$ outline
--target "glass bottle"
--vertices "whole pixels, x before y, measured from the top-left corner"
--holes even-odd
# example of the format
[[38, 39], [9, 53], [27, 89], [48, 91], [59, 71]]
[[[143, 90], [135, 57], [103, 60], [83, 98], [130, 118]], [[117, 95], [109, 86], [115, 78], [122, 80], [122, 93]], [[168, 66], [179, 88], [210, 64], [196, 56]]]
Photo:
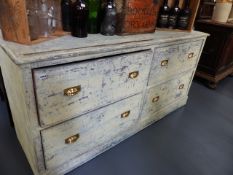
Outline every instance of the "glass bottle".
[[71, 16], [71, 0], [61, 0], [61, 13], [62, 23], [62, 27], [64, 31], [68, 31], [68, 33], [71, 29], [70, 24], [71, 26], [71, 20], [70, 22]]
[[183, 29], [184, 30], [188, 28], [190, 18], [191, 14], [191, 9], [189, 7], [190, 0], [185, 0], [185, 6], [183, 10], [182, 9], [178, 19], [178, 27], [179, 29]]
[[100, 12], [101, 4], [101, 0], [88, 0], [89, 13], [88, 26], [88, 32], [91, 33], [99, 33], [100, 31]]
[[31, 40], [35, 40], [39, 38], [40, 32], [39, 19], [38, 10], [36, 9], [29, 9], [31, 10], [27, 10], [28, 20], [29, 26], [30, 36]]
[[86, 0], [77, 0], [77, 1], [71, 4], [71, 13], [72, 11], [71, 18], [71, 32], [72, 36], [83, 38], [88, 36], [87, 31], [88, 20], [89, 10], [87, 5], [85, 1]]
[[100, 32], [101, 34], [111, 36], [115, 34], [116, 30], [116, 9], [115, 5], [114, 0], [108, 0], [105, 6], [104, 7], [102, 14], [102, 20]]
[[158, 27], [163, 28], [167, 28], [168, 26], [168, 22], [170, 9], [168, 5], [168, 0], [164, 0], [163, 6], [160, 8], [159, 16], [158, 21]]
[[176, 0], [175, 3], [174, 7], [172, 8], [170, 13], [168, 23], [168, 27], [173, 29], [177, 27], [177, 22], [180, 11], [179, 4], [179, 0]]
[[46, 0], [41, 0], [41, 3], [39, 13], [40, 30], [40, 35], [44, 37], [48, 37], [49, 35], [50, 30], [49, 25], [49, 21], [48, 8]]
[[39, 9], [39, 3], [38, 1], [34, 2], [31, 2], [31, 0], [28, 4], [27, 14], [28, 16], [28, 21], [30, 34], [30, 38], [31, 40], [35, 40], [39, 38], [40, 33], [39, 12], [38, 13]]
[[54, 0], [52, 0], [51, 3], [51, 5], [48, 10], [48, 14], [49, 18], [48, 20], [49, 22], [48, 21], [50, 32], [50, 34], [55, 32], [57, 24], [55, 10], [56, 7], [55, 6]]

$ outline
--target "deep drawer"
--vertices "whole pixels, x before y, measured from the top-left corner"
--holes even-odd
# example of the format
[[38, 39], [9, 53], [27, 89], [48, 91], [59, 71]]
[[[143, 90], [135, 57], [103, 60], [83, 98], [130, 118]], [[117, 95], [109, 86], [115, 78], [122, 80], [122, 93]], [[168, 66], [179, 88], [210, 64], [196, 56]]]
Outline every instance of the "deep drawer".
[[47, 169], [55, 168], [59, 166], [92, 150], [98, 147], [104, 147], [104, 145], [115, 142], [117, 136], [122, 135], [124, 138], [124, 131], [128, 130], [132, 126], [134, 126], [138, 119], [139, 115], [140, 106], [142, 96], [143, 95], [139, 94], [108, 106], [89, 113], [84, 115], [53, 127], [46, 129], [41, 132], [43, 144], [46, 165]]
[[166, 82], [160, 85], [152, 87], [153, 88], [148, 89], [146, 96], [146, 100], [143, 108], [143, 112], [142, 117], [146, 120], [151, 121], [156, 120], [155, 117], [156, 117], [155, 113], [164, 107], [165, 107], [171, 103], [187, 95], [190, 84], [192, 80], [193, 71], [190, 71], [180, 75], [175, 79]]
[[37, 98], [37, 104], [40, 122], [41, 126], [54, 124], [74, 117], [121, 99], [134, 94], [141, 92], [147, 81], [152, 57], [152, 51], [149, 50], [135, 53], [116, 56], [109, 58], [71, 64], [52, 67], [36, 69], [34, 71], [34, 76], [35, 90]]
[[177, 45], [173, 45], [166, 47], [156, 48], [155, 50], [154, 57], [152, 61], [152, 66], [149, 81], [149, 85], [155, 85], [160, 83], [161, 81], [165, 81], [169, 79], [173, 76], [186, 71], [190, 69], [195, 67], [197, 63], [201, 49], [202, 48], [203, 40], [199, 40], [197, 41], [193, 41], [189, 43], [186, 43]]

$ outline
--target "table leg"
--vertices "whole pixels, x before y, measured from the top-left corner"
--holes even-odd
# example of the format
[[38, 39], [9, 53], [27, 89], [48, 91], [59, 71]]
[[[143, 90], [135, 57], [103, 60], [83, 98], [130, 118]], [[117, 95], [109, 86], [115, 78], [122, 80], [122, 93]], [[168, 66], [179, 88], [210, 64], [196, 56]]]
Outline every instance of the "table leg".
[[216, 89], [218, 84], [217, 82], [208, 82], [207, 86], [212, 89]]

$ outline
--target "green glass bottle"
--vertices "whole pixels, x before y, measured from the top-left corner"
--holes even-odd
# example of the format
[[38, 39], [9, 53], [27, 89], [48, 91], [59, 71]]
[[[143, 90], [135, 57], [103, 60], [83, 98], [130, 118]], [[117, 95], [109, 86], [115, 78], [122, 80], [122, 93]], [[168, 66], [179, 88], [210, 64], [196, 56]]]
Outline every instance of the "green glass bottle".
[[101, 0], [88, 0], [89, 13], [88, 26], [88, 33], [95, 34], [95, 33], [99, 33], [100, 31], [100, 16], [101, 4]]

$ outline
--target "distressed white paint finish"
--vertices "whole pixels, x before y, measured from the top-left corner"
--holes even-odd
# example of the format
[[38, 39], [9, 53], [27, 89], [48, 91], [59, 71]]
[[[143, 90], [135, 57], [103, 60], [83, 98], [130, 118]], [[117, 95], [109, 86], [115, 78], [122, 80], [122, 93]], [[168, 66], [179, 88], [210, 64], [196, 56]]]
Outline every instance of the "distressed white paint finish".
[[[170, 78], [171, 77], [175, 74], [183, 72], [195, 67], [197, 63], [201, 49], [202, 48], [203, 40], [199, 40], [197, 41], [193, 41], [181, 44], [176, 44], [169, 46], [165, 47], [157, 48], [155, 50], [150, 76], [149, 83], [149, 85], [158, 84], [162, 81], [163, 81]], [[163, 61], [167, 61], [165, 60], [169, 61], [167, 65], [162, 65]], [[192, 56], [190, 55], [193, 54]]]
[[114, 36], [108, 37], [101, 35], [89, 35], [88, 38], [75, 38], [70, 36], [66, 36], [31, 46], [27, 46], [15, 43], [3, 41], [0, 38], [0, 45], [4, 47], [6, 53], [10, 55], [12, 60], [17, 64], [31, 64], [40, 62], [44, 61], [48, 61], [47, 64], [51, 63], [56, 60], [60, 60], [60, 62], [70, 62], [75, 56], [77, 61], [83, 60], [82, 55], [93, 55], [101, 53], [108, 52], [111, 56], [111, 52], [118, 50], [122, 50], [136, 48], [140, 49], [145, 46], [149, 47], [153, 45], [159, 46], [164, 43], [186, 41], [188, 41], [199, 38], [207, 38], [208, 34], [196, 31], [188, 32], [171, 32], [157, 31], [152, 34], [145, 34], [125, 36]]
[[150, 117], [145, 113], [141, 115], [139, 123], [140, 125], [140, 127], [145, 127], [150, 125], [159, 120], [163, 118], [168, 114], [178, 109], [186, 104], [188, 97], [189, 96], [184, 96], [183, 98], [179, 98], [175, 101], [171, 102], [173, 103], [168, 104], [159, 110], [157, 111], [151, 116]]
[[[107, 57], [115, 55], [124, 54], [146, 50], [150, 49], [154, 50], [155, 46], [156, 48], [161, 47], [165, 47], [176, 44], [182, 44], [188, 40], [178, 39], [180, 40], [174, 40], [170, 42], [166, 42], [166, 39], [165, 41], [158, 44], [148, 43], [146, 44], [144, 41], [136, 43], [132, 46], [132, 43], [127, 43], [120, 45], [122, 44], [112, 46], [110, 45], [102, 47], [97, 47], [95, 51], [93, 51], [89, 48], [79, 49], [77, 52], [73, 51], [65, 51], [57, 53], [58, 52], [51, 52], [55, 55], [44, 55], [40, 54], [41, 58], [43, 55], [43, 58], [47, 56], [48, 58], [45, 60], [43, 60], [35, 62], [23, 64], [19, 64], [22, 69], [25, 69], [29, 64], [32, 69], [50, 66], [55, 66], [61, 64], [66, 64], [75, 62], [86, 61], [96, 59], [103, 57]], [[203, 37], [197, 37], [199, 38], [194, 38], [188, 42], [195, 41], [202, 39], [206, 39]]]
[[[122, 141], [135, 134], [149, 125], [153, 123], [153, 122], [147, 123], [149, 122], [143, 122], [145, 121], [143, 116], [141, 116], [140, 121], [134, 123], [134, 126], [130, 127], [121, 134], [116, 135], [118, 136], [112, 137], [109, 141], [102, 145], [98, 145], [96, 148], [91, 150], [80, 156], [70, 160], [64, 164], [55, 169], [51, 169], [46, 172], [46, 175], [62, 175], [79, 166], [94, 158], [105, 151], [113, 147], [118, 144]], [[158, 111], [154, 114], [160, 119], [164, 117], [171, 112], [185, 105], [187, 101], [187, 96], [184, 97]]]
[[[72, 121], [84, 119], [91, 114], [93, 110], [97, 110], [106, 109], [106, 113], [112, 113], [111, 106], [117, 103], [123, 103], [122, 101], [116, 102], [124, 96], [132, 106], [135, 102], [131, 102], [125, 94], [127, 94], [122, 89], [122, 97], [113, 101], [114, 103], [107, 107], [101, 106], [101, 109], [92, 108], [90, 112], [76, 118], [72, 119], [51, 127], [47, 125], [42, 127], [39, 124], [39, 118], [37, 114], [36, 100], [34, 91], [33, 76], [33, 69], [38, 68], [37, 70], [55, 67], [63, 69], [64, 67], [69, 66], [68, 63], [77, 64], [92, 62], [93, 59], [104, 57], [110, 60], [114, 58], [116, 54], [123, 54], [150, 49], [155, 50], [183, 44], [190, 42], [190, 43], [201, 42], [198, 47], [202, 47], [207, 35], [203, 33], [194, 31], [190, 33], [176, 32], [157, 32], [153, 34], [138, 35], [119, 37], [121, 36], [107, 37], [96, 35], [91, 36], [87, 39], [78, 39], [67, 36], [32, 46], [25, 46], [0, 40], [0, 46], [3, 50], [0, 53], [1, 56], [0, 63], [3, 73], [14, 121], [15, 122], [17, 135], [33, 170], [34, 174], [39, 175], [61, 175], [79, 166], [139, 131], [148, 125], [161, 118], [180, 107], [186, 104], [187, 96], [185, 95], [170, 102], [166, 102], [166, 97], [163, 105], [149, 116], [150, 112], [142, 112], [142, 105], [136, 107], [140, 114], [139, 120], [135, 119], [133, 122], [129, 117], [127, 122], [122, 125], [125, 129], [117, 135], [113, 137], [108, 136], [108, 132], [103, 133], [109, 140], [103, 142], [105, 143], [99, 145], [95, 145], [96, 147], [68, 160], [66, 154], [60, 155], [60, 159], [57, 163], [49, 161], [54, 159], [47, 159], [49, 169], [44, 166], [46, 159], [50, 153], [43, 152], [41, 134], [60, 126], [73, 125]], [[165, 82], [178, 78], [180, 73], [189, 69], [190, 72], [196, 69], [197, 62], [200, 57], [201, 49], [192, 62], [184, 62], [181, 68], [177, 69], [171, 74], [167, 71], [161, 76], [159, 73], [164, 71], [151, 69], [150, 74], [150, 83], [148, 87], [149, 76], [145, 77], [145, 81], [137, 81], [142, 88], [137, 92], [142, 92], [142, 100], [139, 102], [143, 104], [147, 101], [146, 95], [147, 90]], [[115, 115], [107, 115], [113, 117], [102, 124], [104, 128], [113, 130], [117, 130], [120, 124], [115, 122], [117, 121]], [[156, 67], [158, 57], [154, 53], [153, 63], [144, 62], [143, 64], [151, 64], [151, 67]], [[94, 130], [96, 129], [101, 132], [99, 128], [95, 126], [95, 129], [88, 129], [84, 133], [94, 135]], [[132, 86], [126, 90], [132, 94], [137, 93]], [[58, 144], [54, 143], [55, 146], [51, 146], [48, 150], [54, 150]], [[130, 63], [134, 64], [134, 57], [131, 57]], [[179, 53], [184, 54], [188, 47], [183, 47], [186, 49]], [[83, 126], [79, 121], [77, 126]], [[76, 126], [66, 129], [69, 131]], [[55, 136], [58, 130], [54, 129]], [[121, 79], [116, 79], [115, 84]], [[190, 78], [191, 83], [194, 74]], [[46, 86], [48, 87], [50, 83], [48, 82]], [[56, 150], [55, 154], [61, 150]], [[59, 74], [62, 78], [64, 75]], [[88, 141], [88, 137], [84, 138]], [[58, 163], [60, 161], [65, 163]], [[190, 84], [187, 90], [189, 90]]]
[[[114, 138], [120, 135], [125, 135], [122, 132], [126, 131], [136, 123], [137, 123], [142, 95], [139, 94], [108, 106], [89, 113], [69, 121], [44, 130], [42, 132], [42, 136], [45, 155], [45, 159], [46, 163], [48, 169], [55, 168], [65, 163], [70, 160], [96, 148], [96, 147], [105, 145], [110, 142], [108, 140], [114, 141]], [[65, 139], [76, 134], [80, 134], [80, 138], [75, 143], [71, 144], [65, 144]], [[130, 115], [126, 118], [121, 118], [121, 114], [130, 110]]]
[[[155, 114], [156, 112], [164, 107], [169, 105], [171, 103], [176, 101], [181, 98], [182, 98], [187, 95], [188, 91], [191, 81], [192, 76], [194, 72], [192, 69], [191, 71], [180, 74], [182, 75], [177, 75], [177, 77], [176, 78], [150, 88], [147, 90], [142, 115], [146, 120], [147, 117], [148, 122], [154, 121], [157, 116]], [[158, 99], [157, 101], [153, 101], [153, 99]], [[181, 90], [180, 87], [183, 86]]]
[[[24, 81], [23, 72], [18, 66], [13, 63], [11, 59], [7, 56], [1, 48], [0, 49], [0, 64], [2, 72], [4, 78], [4, 82], [6, 89], [10, 107], [14, 123], [17, 136], [22, 147], [29, 161], [30, 165], [34, 170], [39, 170], [36, 156], [36, 152], [34, 148], [34, 144], [33, 135], [31, 135], [31, 131], [35, 129], [31, 123], [31, 119], [29, 115], [28, 114], [28, 108], [26, 102], [25, 84], [22, 82]], [[2, 141], [4, 145], [4, 140], [2, 140]]]
[[[77, 63], [54, 67], [44, 68], [34, 70], [35, 85], [38, 103], [38, 108], [41, 125], [50, 125], [76, 116], [83, 113], [108, 104], [128, 96], [141, 92], [147, 82], [152, 56], [152, 51], [145, 51], [145, 52], [126, 54], [87, 62]], [[71, 87], [78, 86], [81, 85], [81, 92], [75, 96], [69, 97], [64, 95], [64, 89]], [[137, 70], [139, 73], [138, 77], [131, 79], [128, 74]]]

